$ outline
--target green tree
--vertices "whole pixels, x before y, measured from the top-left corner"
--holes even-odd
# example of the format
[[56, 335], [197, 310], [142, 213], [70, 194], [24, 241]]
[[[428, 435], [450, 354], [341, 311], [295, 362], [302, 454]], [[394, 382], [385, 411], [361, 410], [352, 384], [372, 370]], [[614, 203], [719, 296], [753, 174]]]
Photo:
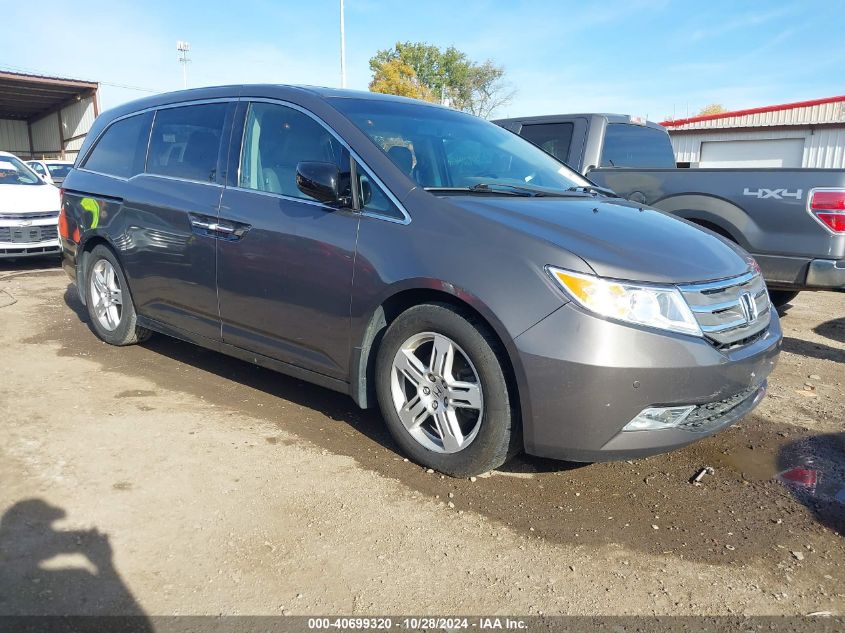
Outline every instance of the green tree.
[[702, 116], [718, 114], [723, 113], [727, 111], [721, 104], [717, 103], [712, 103], [702, 108], [698, 114], [698, 116]]
[[373, 78], [369, 85], [369, 91], [374, 92], [398, 95], [428, 101], [436, 100], [429, 88], [421, 83], [412, 67], [399, 59], [392, 59], [380, 65], [374, 72]]
[[466, 54], [451, 46], [443, 50], [427, 43], [397, 42], [393, 48], [378, 51], [370, 61], [370, 67], [374, 74], [374, 81], [385, 65], [397, 60], [412, 68], [419, 82], [429, 90], [434, 98], [455, 108], [488, 118], [495, 109], [511, 101], [515, 93], [504, 80], [505, 70], [489, 59], [480, 64], [469, 59]]

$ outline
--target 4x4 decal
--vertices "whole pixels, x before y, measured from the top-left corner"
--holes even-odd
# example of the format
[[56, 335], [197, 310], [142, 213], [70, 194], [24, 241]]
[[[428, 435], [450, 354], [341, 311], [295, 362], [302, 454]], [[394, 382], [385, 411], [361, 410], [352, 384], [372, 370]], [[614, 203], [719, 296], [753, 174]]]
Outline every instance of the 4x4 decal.
[[748, 188], [744, 188], [743, 195], [748, 196], [755, 197], [759, 199], [770, 199], [768, 198], [779, 200], [787, 198], [792, 198], [796, 200], [801, 200], [803, 193], [803, 189], [798, 189], [792, 192], [787, 189], [773, 189], [761, 188], [754, 190]]

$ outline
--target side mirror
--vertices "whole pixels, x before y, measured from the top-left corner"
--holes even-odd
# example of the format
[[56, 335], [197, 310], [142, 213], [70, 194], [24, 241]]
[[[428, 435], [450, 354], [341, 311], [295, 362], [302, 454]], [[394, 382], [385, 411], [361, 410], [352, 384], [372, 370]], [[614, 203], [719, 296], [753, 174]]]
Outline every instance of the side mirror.
[[338, 168], [334, 163], [304, 161], [298, 163], [296, 171], [296, 184], [300, 191], [313, 198], [325, 204], [337, 204], [340, 200], [340, 173]]

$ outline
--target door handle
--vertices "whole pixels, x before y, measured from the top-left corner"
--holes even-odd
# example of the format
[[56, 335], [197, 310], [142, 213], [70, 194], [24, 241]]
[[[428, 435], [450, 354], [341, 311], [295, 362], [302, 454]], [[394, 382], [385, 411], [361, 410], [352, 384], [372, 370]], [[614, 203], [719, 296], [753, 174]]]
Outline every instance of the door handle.
[[221, 239], [233, 241], [242, 239], [250, 229], [251, 225], [230, 220], [226, 220], [216, 223], [216, 230], [220, 235]]
[[191, 220], [191, 224], [194, 228], [198, 228], [207, 230], [211, 230], [212, 223], [208, 222], [192, 217]]
[[194, 232], [200, 235], [232, 241], [239, 240], [243, 238], [251, 227], [251, 225], [227, 220], [225, 221], [219, 221], [216, 219], [196, 214], [189, 214], [190, 219], [190, 223]]

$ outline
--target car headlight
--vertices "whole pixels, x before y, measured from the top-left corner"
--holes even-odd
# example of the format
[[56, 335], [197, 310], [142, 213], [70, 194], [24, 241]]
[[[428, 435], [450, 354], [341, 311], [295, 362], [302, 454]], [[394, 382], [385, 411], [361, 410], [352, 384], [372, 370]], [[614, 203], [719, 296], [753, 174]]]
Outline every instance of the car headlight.
[[672, 286], [639, 285], [625, 281], [612, 280], [592, 275], [583, 274], [548, 266], [547, 270], [569, 296], [578, 304], [589, 311], [608, 318], [655, 328], [699, 336], [704, 336], [689, 306], [679, 290]]

